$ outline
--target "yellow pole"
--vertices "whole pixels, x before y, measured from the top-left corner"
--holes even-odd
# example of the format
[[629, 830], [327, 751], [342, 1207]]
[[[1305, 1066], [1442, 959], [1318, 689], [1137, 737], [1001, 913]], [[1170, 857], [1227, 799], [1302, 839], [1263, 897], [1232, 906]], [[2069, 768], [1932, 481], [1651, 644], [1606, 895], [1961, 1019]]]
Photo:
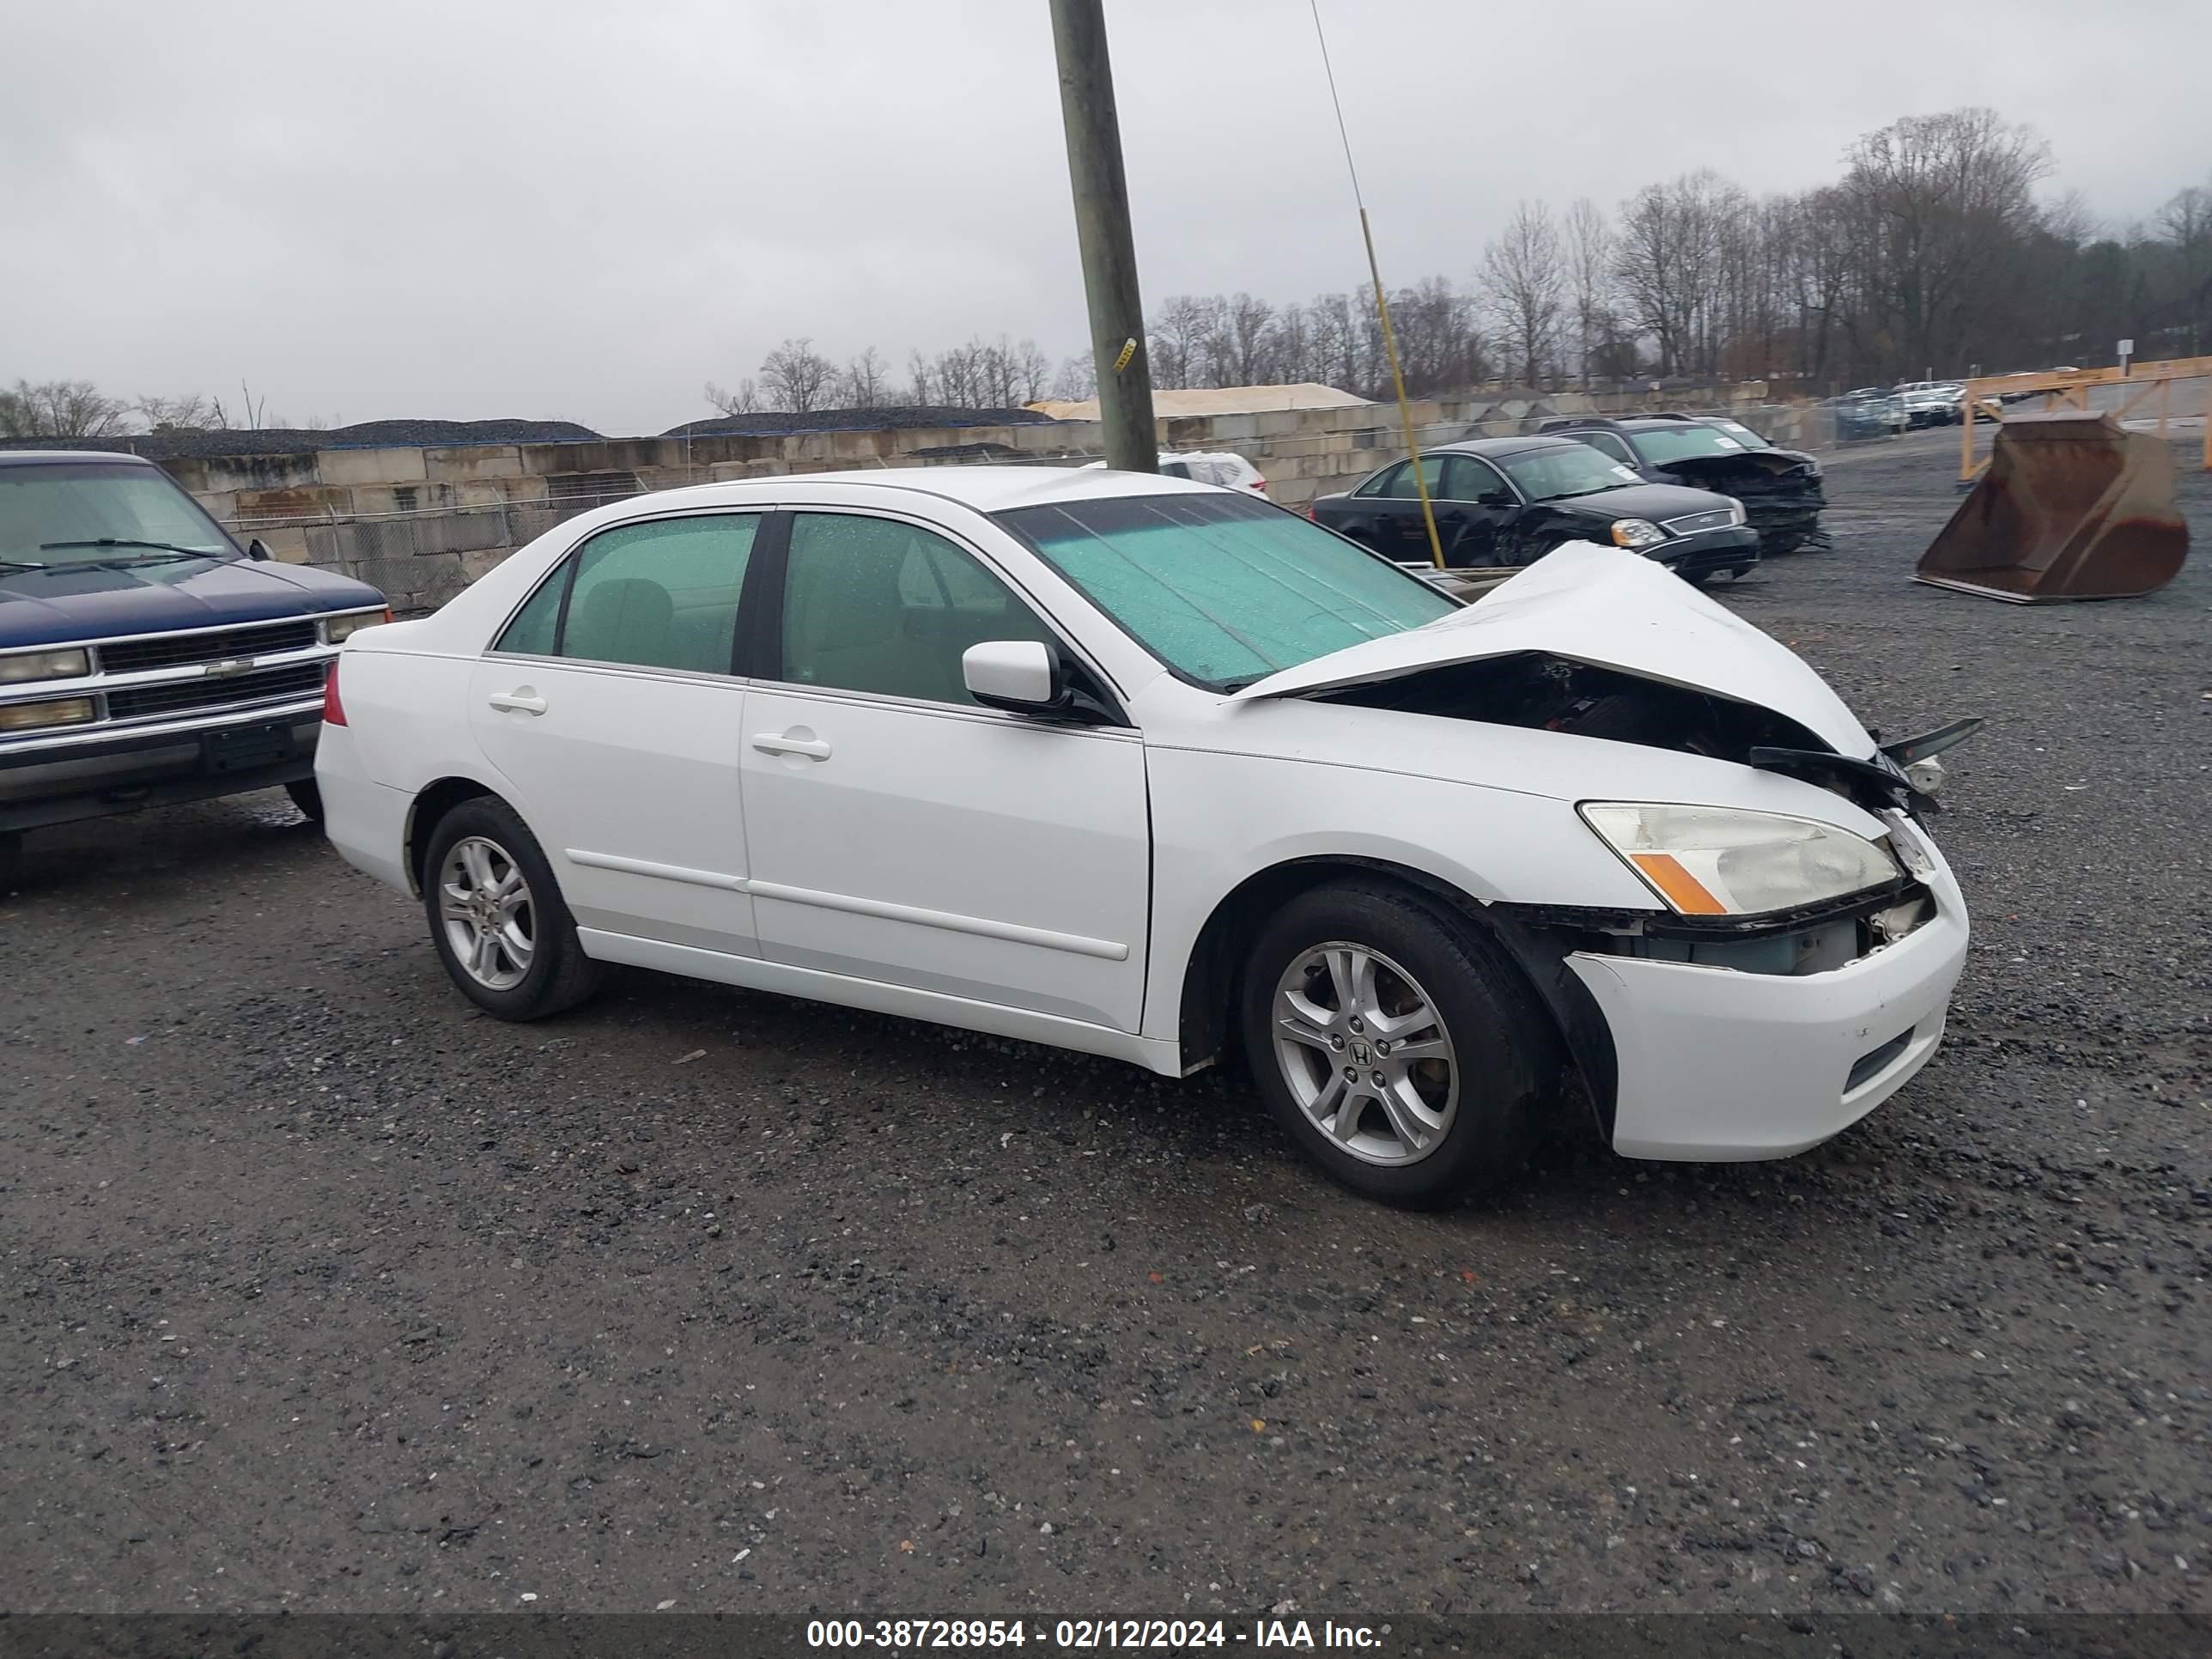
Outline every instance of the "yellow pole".
[[1972, 479], [1974, 468], [1974, 433], [1979, 381], [1969, 380], [1963, 393], [1960, 477], [1962, 482]]
[[1358, 210], [1382, 338], [1401, 419], [1401, 425], [1434, 566], [1439, 569], [1446, 568], [1431, 501], [1421, 469], [1421, 462], [1384, 292], [1364, 205]]

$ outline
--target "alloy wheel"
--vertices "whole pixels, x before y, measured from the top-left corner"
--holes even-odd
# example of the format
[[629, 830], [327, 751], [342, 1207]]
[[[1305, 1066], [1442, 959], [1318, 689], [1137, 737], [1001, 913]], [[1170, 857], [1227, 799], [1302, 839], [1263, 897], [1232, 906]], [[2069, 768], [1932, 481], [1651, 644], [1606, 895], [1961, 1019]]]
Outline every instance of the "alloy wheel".
[[529, 972], [535, 951], [535, 908], [524, 872], [507, 849], [488, 838], [471, 835], [456, 842], [445, 855], [440, 875], [440, 916], [452, 955], [472, 980], [489, 989], [506, 992], [520, 985]]
[[1322, 944], [1294, 959], [1279, 980], [1273, 1000], [1275, 1059], [1297, 1105], [1333, 1147], [1364, 1163], [1397, 1166], [1418, 1162], [1435, 1151], [1450, 1128], [1457, 1108], [1459, 1077], [1454, 1046], [1430, 995], [1399, 963], [1363, 945], [1340, 941]]

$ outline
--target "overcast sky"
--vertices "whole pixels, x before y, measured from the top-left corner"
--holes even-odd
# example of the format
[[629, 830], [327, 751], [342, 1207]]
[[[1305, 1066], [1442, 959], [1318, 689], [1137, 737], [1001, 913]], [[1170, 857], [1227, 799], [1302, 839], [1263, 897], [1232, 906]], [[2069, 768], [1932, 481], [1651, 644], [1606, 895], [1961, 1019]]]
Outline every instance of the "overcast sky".
[[[115, 394], [253, 392], [292, 421], [421, 416], [570, 418], [612, 434], [653, 432], [705, 414], [702, 382], [735, 383], [786, 335], [839, 357], [873, 343], [894, 362], [978, 335], [1031, 336], [1057, 361], [1086, 337], [1044, 0], [374, 0], [61, 5], [0, 0], [0, 380], [88, 379]], [[1758, 192], [1829, 179], [1848, 141], [1902, 114], [1982, 102], [2035, 125], [2054, 147], [2057, 179], [2115, 223], [2145, 216], [2179, 186], [2212, 177], [2212, 6], [2201, 0], [1834, 0], [1811, 5], [1688, 0], [1321, 0], [1388, 282], [1471, 275], [1483, 244], [1520, 197], [1615, 203], [1645, 181], [1710, 165]], [[1242, 289], [1289, 301], [1361, 281], [1358, 234], [1306, 0], [1109, 0], [1108, 10], [1145, 296]]]

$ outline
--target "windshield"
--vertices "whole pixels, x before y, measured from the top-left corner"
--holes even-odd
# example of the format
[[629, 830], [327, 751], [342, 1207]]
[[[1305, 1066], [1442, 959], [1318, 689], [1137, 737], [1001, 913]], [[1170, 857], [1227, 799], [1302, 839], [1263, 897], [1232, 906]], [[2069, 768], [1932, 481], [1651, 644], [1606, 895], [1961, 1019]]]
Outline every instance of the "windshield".
[[117, 562], [175, 563], [187, 574], [198, 559], [228, 560], [239, 556], [239, 550], [189, 495], [161, 471], [141, 465], [71, 462], [0, 466], [0, 577], [25, 567], [40, 568]]
[[1302, 518], [1257, 500], [1230, 495], [1196, 494], [1095, 499], [1010, 510], [994, 516], [1151, 653], [1184, 678], [1227, 691], [1349, 646], [1419, 627], [1459, 608], [1426, 583]]
[[1530, 501], [1539, 501], [1588, 494], [1641, 482], [1635, 471], [1580, 441], [1565, 441], [1560, 445], [1490, 458], [1501, 465]]
[[1725, 419], [1713, 419], [1704, 423], [1733, 438], [1747, 447], [1770, 447], [1768, 440], [1741, 422]]
[[1746, 446], [1741, 440], [1707, 425], [1686, 423], [1680, 426], [1637, 431], [1632, 441], [1648, 466], [1663, 466], [1684, 459], [1742, 454]]

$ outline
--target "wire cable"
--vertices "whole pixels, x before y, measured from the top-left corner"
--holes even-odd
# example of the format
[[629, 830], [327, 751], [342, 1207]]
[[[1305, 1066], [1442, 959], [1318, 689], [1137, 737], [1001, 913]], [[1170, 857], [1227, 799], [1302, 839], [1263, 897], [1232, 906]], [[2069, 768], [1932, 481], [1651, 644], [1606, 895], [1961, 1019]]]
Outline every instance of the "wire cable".
[[1432, 502], [1422, 465], [1370, 228], [1336, 85], [1317, 0], [1309, 0], [1318, 42], [1347, 164], [1365, 249], [1384, 350], [1390, 368], [1412, 473], [1434, 565], [1438, 570], [1446, 568]]

